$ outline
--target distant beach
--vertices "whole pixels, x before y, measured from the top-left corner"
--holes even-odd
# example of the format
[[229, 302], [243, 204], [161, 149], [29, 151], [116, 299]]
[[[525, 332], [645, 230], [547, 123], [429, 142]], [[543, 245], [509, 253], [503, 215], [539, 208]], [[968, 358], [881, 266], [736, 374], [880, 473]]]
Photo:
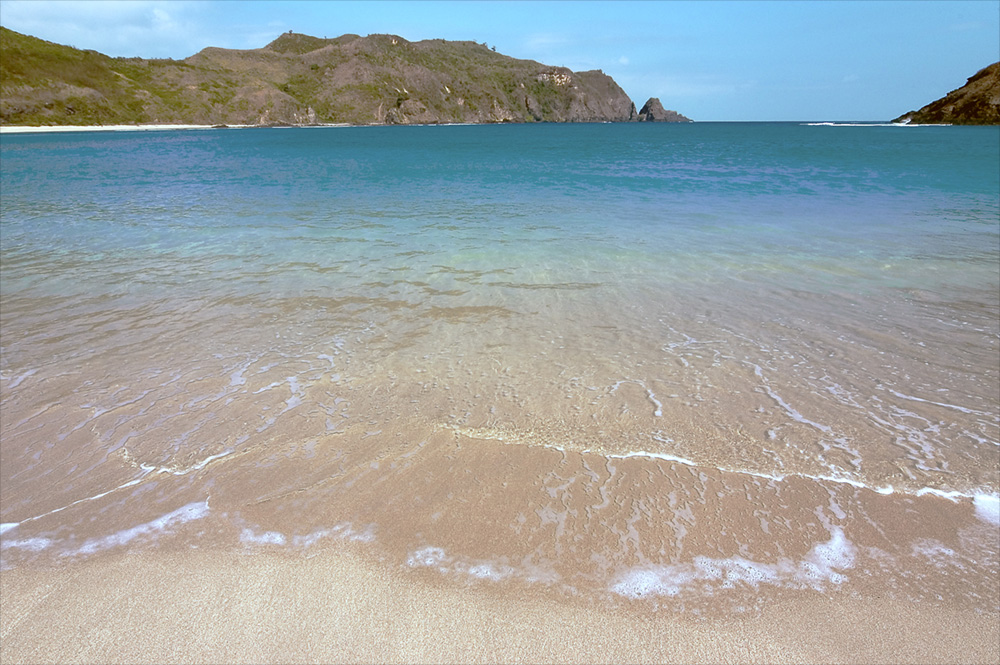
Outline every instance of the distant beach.
[[[144, 124], [140, 125], [91, 125], [23, 126], [0, 125], [0, 134], [52, 133], [73, 132], [105, 132], [109, 131], [120, 132], [179, 130], [230, 129], [266, 128], [266, 125], [221, 125], [169, 124]], [[305, 125], [296, 127], [310, 128], [315, 127], [344, 127], [350, 125], [338, 124]], [[276, 125], [275, 127], [288, 127], [284, 125]]]

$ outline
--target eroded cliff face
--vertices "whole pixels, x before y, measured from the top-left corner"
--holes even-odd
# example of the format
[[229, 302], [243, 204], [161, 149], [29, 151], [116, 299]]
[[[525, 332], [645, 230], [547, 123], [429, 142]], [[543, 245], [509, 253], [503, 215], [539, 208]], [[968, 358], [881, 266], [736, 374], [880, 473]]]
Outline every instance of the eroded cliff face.
[[993, 125], [1000, 124], [1000, 61], [986, 67], [970, 77], [965, 85], [958, 89], [916, 111], [911, 111], [897, 118], [892, 122], [907, 124], [960, 124]]
[[4, 29], [0, 35], [0, 121], [9, 124], [190, 123], [199, 124], [407, 124], [533, 122], [620, 122], [639, 119], [634, 104], [614, 80], [600, 71], [577, 72], [498, 54], [484, 44], [438, 40], [411, 42], [393, 35], [346, 35], [330, 39], [287, 33], [261, 49], [243, 50], [208, 48], [182, 61], [111, 57], [46, 42]]

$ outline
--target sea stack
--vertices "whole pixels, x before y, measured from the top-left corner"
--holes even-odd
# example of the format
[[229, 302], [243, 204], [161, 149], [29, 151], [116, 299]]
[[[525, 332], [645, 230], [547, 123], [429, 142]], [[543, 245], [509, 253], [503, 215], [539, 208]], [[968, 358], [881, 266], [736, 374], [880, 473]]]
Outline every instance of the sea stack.
[[665, 110], [658, 98], [653, 97], [646, 102], [641, 109], [638, 115], [638, 121], [645, 122], [690, 122], [692, 120], [672, 110]]

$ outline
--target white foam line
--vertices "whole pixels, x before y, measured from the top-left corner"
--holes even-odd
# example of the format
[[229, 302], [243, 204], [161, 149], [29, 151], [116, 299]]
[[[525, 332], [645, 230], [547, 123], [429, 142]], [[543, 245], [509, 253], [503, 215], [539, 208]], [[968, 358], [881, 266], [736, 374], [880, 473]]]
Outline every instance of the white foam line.
[[924, 487], [913, 493], [915, 496], [934, 495], [956, 502], [963, 498], [975, 498], [971, 496], [958, 491], [947, 491], [934, 488]]
[[[73, 125], [51, 126], [0, 126], [0, 133], [4, 134], [27, 133], [52, 133], [75, 132], [115, 131], [120, 132], [141, 131], [180, 130], [192, 130], [215, 129], [214, 125], [174, 124], [150, 124], [148, 125]], [[254, 127], [253, 125], [228, 125], [227, 128], [243, 128]]]
[[938, 402], [936, 402], [913, 396], [906, 395], [891, 389], [886, 388], [887, 391], [900, 398], [918, 402], [926, 403], [957, 410], [963, 413], [973, 415], [990, 416], [995, 414], [991, 414], [970, 409], [961, 406]]
[[0, 535], [1, 535], [12, 529], [16, 528], [21, 523], [17, 522], [10, 523], [0, 523]]
[[610, 389], [609, 393], [614, 394], [623, 383], [630, 383], [638, 385], [645, 389], [650, 400], [654, 404], [656, 408], [653, 415], [656, 417], [662, 417], [662, 404], [656, 397], [653, 391], [642, 381], [634, 379], [625, 379], [616, 382]]
[[175, 524], [181, 524], [206, 517], [209, 512], [208, 499], [204, 501], [191, 503], [153, 520], [100, 538], [91, 538], [75, 550], [63, 552], [61, 556], [70, 556], [84, 554], [92, 554], [98, 551], [116, 546], [126, 545], [137, 537], [165, 530]]
[[11, 382], [7, 387], [8, 390], [13, 389], [20, 385], [23, 381], [36, 373], [37, 369], [31, 369], [20, 375], [12, 379], [11, 378]]
[[918, 123], [912, 123], [908, 121], [888, 123], [876, 123], [824, 122], [802, 123], [807, 126], [853, 127], [934, 127], [951, 126], [950, 124]]
[[141, 482], [151, 473], [168, 473], [174, 475], [183, 475], [201, 469], [214, 460], [228, 455], [235, 452], [231, 449], [221, 453], [207, 457], [200, 462], [187, 468], [179, 470], [165, 467], [156, 467], [146, 464], [141, 464], [140, 468], [145, 472], [139, 477], [109, 490], [92, 496], [83, 498], [61, 507], [33, 517], [27, 518], [18, 523], [4, 523], [14, 525], [7, 527], [4, 531], [26, 522], [34, 521], [65, 510], [81, 503], [97, 500], [119, 490], [136, 485]]
[[662, 417], [662, 403], [657, 400], [652, 390], [647, 387], [646, 389], [648, 396], [650, 400], [656, 407], [654, 414], [655, 417]]
[[[700, 464], [692, 460], [668, 454], [643, 451], [635, 451], [622, 454], [601, 454], [587, 449], [582, 453], [600, 454], [607, 459], [645, 458], [662, 460], [682, 464], [687, 466], [711, 468], [722, 472], [761, 478], [780, 482], [792, 477], [796, 477], [815, 481], [849, 485], [856, 488], [867, 490], [883, 495], [891, 495], [897, 492], [918, 497], [930, 495], [956, 502], [965, 499], [982, 500], [983, 506], [989, 506], [992, 495], [983, 493], [971, 494], [959, 491], [950, 491], [927, 487], [912, 491], [886, 486], [874, 487], [852, 478], [791, 472], [786, 474], [774, 474], [706, 465]], [[669, 442], [663, 438], [652, 437], [658, 441]]]
[[794, 420], [811, 426], [826, 434], [832, 433], [832, 429], [828, 426], [809, 420], [783, 400], [778, 394], [773, 391], [764, 377], [761, 369], [759, 365], [753, 364], [755, 374], [762, 380], [764, 388], [768, 395], [778, 403]]
[[283, 414], [288, 411], [302, 404], [303, 402], [304, 393], [299, 384], [297, 376], [289, 376], [287, 379], [291, 395], [286, 402], [286, 406], [279, 415]]
[[[151, 393], [154, 389], [148, 389], [133, 399], [116, 404], [106, 409], [101, 407], [90, 404], [85, 405], [81, 408], [92, 408], [94, 411], [92, 418], [92, 420], [109, 413], [111, 413], [117, 410], [136, 403], [140, 401], [146, 396]], [[114, 394], [121, 392], [121, 390], [117, 390]]]
[[892, 486], [872, 487], [862, 482], [849, 478], [821, 475], [813, 475], [797, 473], [790, 474], [791, 475], [808, 479], [849, 485], [861, 489], [869, 490], [884, 495], [891, 495], [896, 491]]
[[149, 474], [148, 470], [143, 475], [138, 478], [96, 495], [77, 500], [67, 505], [47, 512], [43, 514], [28, 518], [16, 524], [21, 524], [40, 519], [49, 515], [61, 512], [78, 504], [99, 499], [121, 489], [136, 485], [144, 479]]
[[[721, 472], [760, 478], [773, 481], [780, 482], [792, 477], [796, 477], [814, 481], [848, 485], [856, 488], [870, 491], [885, 496], [897, 493], [918, 497], [930, 495], [956, 502], [966, 499], [979, 501], [984, 515], [989, 515], [993, 501], [1000, 501], [1000, 499], [994, 499], [997, 495], [980, 492], [972, 494], [954, 490], [944, 490], [926, 487], [915, 490], [900, 489], [890, 485], [882, 486], [871, 486], [854, 478], [823, 475], [815, 475], [798, 472], [780, 473], [768, 473], [703, 464], [695, 461], [666, 453], [659, 453], [644, 451], [632, 451], [620, 454], [610, 454], [588, 449], [579, 450], [579, 454], [592, 454], [600, 456], [607, 460], [612, 459], [644, 458], [661, 460], [693, 467], [709, 468]], [[673, 443], [671, 440], [653, 435], [652, 439], [665, 443]], [[542, 447], [559, 450], [565, 454], [565, 447], [547, 445]], [[506, 445], [518, 445], [504, 439], [490, 438]], [[445, 427], [458, 431], [458, 427], [447, 425]]]
[[156, 467], [143, 463], [139, 467], [148, 472], [163, 473], [168, 473], [174, 475], [185, 475], [191, 472], [199, 470], [203, 468], [211, 462], [215, 460], [231, 454], [236, 451], [230, 449], [218, 454], [212, 455], [189, 467], [182, 469], [177, 469], [169, 467]]
[[668, 454], [647, 452], [648, 451], [637, 451], [619, 455], [613, 454], [605, 455], [606, 458], [613, 459], [624, 459], [636, 457], [642, 457], [656, 459], [660, 459], [685, 465], [694, 467], [699, 465], [691, 460]]

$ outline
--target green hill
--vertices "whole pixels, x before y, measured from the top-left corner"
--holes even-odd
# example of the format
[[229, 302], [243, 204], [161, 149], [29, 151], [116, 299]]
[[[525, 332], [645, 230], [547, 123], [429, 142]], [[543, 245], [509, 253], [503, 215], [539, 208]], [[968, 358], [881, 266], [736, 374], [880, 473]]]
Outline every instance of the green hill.
[[916, 111], [911, 111], [893, 120], [893, 123], [991, 125], [1000, 125], [1000, 61], [982, 69], [967, 80], [966, 84]]
[[207, 48], [185, 60], [117, 58], [60, 45], [0, 28], [0, 123], [14, 125], [74, 125], [152, 123], [179, 124], [295, 124], [334, 123], [365, 124], [624, 121], [638, 119], [634, 104], [612, 78], [599, 71], [577, 72], [498, 54], [484, 44], [438, 40], [411, 42], [393, 35], [344, 35], [330, 40], [287, 32], [263, 48], [248, 50]]

